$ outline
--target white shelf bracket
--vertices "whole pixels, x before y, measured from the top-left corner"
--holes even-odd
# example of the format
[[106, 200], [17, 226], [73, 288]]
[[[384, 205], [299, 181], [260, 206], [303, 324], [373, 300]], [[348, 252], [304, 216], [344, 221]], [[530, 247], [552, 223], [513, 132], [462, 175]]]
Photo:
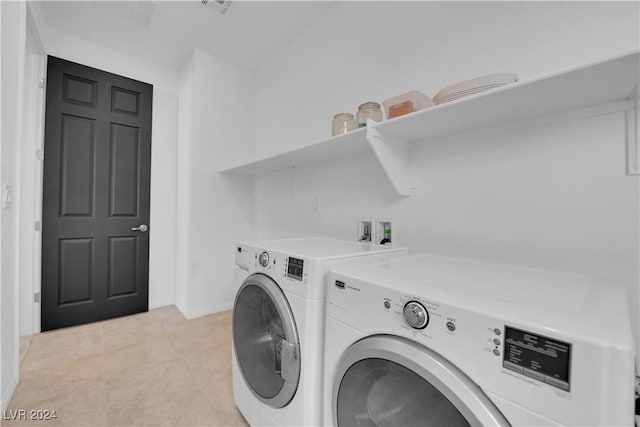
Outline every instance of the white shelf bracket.
[[415, 188], [412, 184], [411, 161], [410, 155], [411, 145], [409, 142], [397, 137], [390, 135], [384, 135], [377, 129], [369, 123], [366, 130], [366, 137], [375, 155], [391, 183], [399, 195], [406, 196], [410, 196]]
[[640, 116], [639, 99], [637, 95], [631, 98], [632, 104], [631, 108], [626, 110], [626, 156], [627, 164], [626, 171], [628, 175], [640, 175], [640, 130], [638, 126], [640, 125]]

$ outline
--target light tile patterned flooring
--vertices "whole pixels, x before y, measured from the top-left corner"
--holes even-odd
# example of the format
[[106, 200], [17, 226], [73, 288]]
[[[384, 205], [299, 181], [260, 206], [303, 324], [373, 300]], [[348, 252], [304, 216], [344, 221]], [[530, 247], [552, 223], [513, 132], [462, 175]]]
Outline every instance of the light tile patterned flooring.
[[231, 376], [231, 312], [227, 312], [186, 320], [173, 305], [141, 314], [24, 337], [21, 341], [20, 382], [9, 405], [5, 418], [20, 409], [29, 410], [55, 410], [58, 418], [50, 421], [20, 421], [2, 420], [2, 426], [34, 425], [45, 426], [216, 426], [247, 425], [233, 403]]

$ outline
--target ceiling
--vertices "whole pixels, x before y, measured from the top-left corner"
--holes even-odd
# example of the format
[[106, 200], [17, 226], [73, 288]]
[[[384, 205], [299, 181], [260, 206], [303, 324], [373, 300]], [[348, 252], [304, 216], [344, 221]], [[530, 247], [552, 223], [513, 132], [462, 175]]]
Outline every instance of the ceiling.
[[204, 6], [200, 0], [164, 1], [109, 1], [96, 0], [92, 1], [48, 1], [32, 2], [48, 27], [146, 59], [153, 62], [176, 68], [183, 65], [195, 47], [228, 61], [254, 69], [317, 19], [337, 2], [333, 1], [234, 1], [225, 15], [221, 15], [219, 5], [213, 0]]

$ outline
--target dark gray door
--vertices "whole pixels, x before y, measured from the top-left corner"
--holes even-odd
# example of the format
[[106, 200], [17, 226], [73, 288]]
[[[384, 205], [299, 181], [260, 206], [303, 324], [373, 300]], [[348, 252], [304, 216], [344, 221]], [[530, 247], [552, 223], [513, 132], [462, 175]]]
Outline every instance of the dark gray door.
[[333, 412], [334, 424], [338, 426], [431, 426], [435, 427], [456, 426], [508, 426], [509, 424], [500, 412], [476, 384], [450, 362], [429, 349], [402, 338], [381, 335], [367, 338], [352, 345], [345, 353], [341, 359], [334, 385], [333, 402]]
[[233, 312], [233, 343], [235, 356], [244, 380], [252, 392], [259, 400], [272, 407], [279, 408], [287, 405], [296, 393], [300, 374], [300, 347], [294, 318], [286, 298], [279, 286], [270, 277], [260, 274], [254, 274], [244, 281], [236, 296]]
[[50, 56], [48, 62], [45, 130], [42, 241], [42, 326], [43, 331], [141, 312], [148, 310], [148, 275], [152, 92], [151, 85]]

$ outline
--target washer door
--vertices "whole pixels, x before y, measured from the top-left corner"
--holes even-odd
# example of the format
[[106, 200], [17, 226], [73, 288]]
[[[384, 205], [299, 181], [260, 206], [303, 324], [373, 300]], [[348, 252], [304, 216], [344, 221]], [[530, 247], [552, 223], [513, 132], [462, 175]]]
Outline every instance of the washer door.
[[280, 408], [288, 404], [295, 394], [298, 386], [300, 371], [300, 351], [298, 335], [293, 315], [286, 298], [279, 286], [270, 277], [260, 274], [255, 274], [245, 279], [236, 296], [233, 312], [233, 344], [238, 365], [245, 381], [249, 388], [258, 399], [271, 407]]
[[500, 426], [509, 426], [507, 420], [476, 384], [450, 362], [431, 350], [408, 340], [392, 336], [372, 336], [356, 343], [347, 350], [341, 359], [333, 389], [333, 412], [334, 424], [338, 426], [481, 426], [485, 425]]

